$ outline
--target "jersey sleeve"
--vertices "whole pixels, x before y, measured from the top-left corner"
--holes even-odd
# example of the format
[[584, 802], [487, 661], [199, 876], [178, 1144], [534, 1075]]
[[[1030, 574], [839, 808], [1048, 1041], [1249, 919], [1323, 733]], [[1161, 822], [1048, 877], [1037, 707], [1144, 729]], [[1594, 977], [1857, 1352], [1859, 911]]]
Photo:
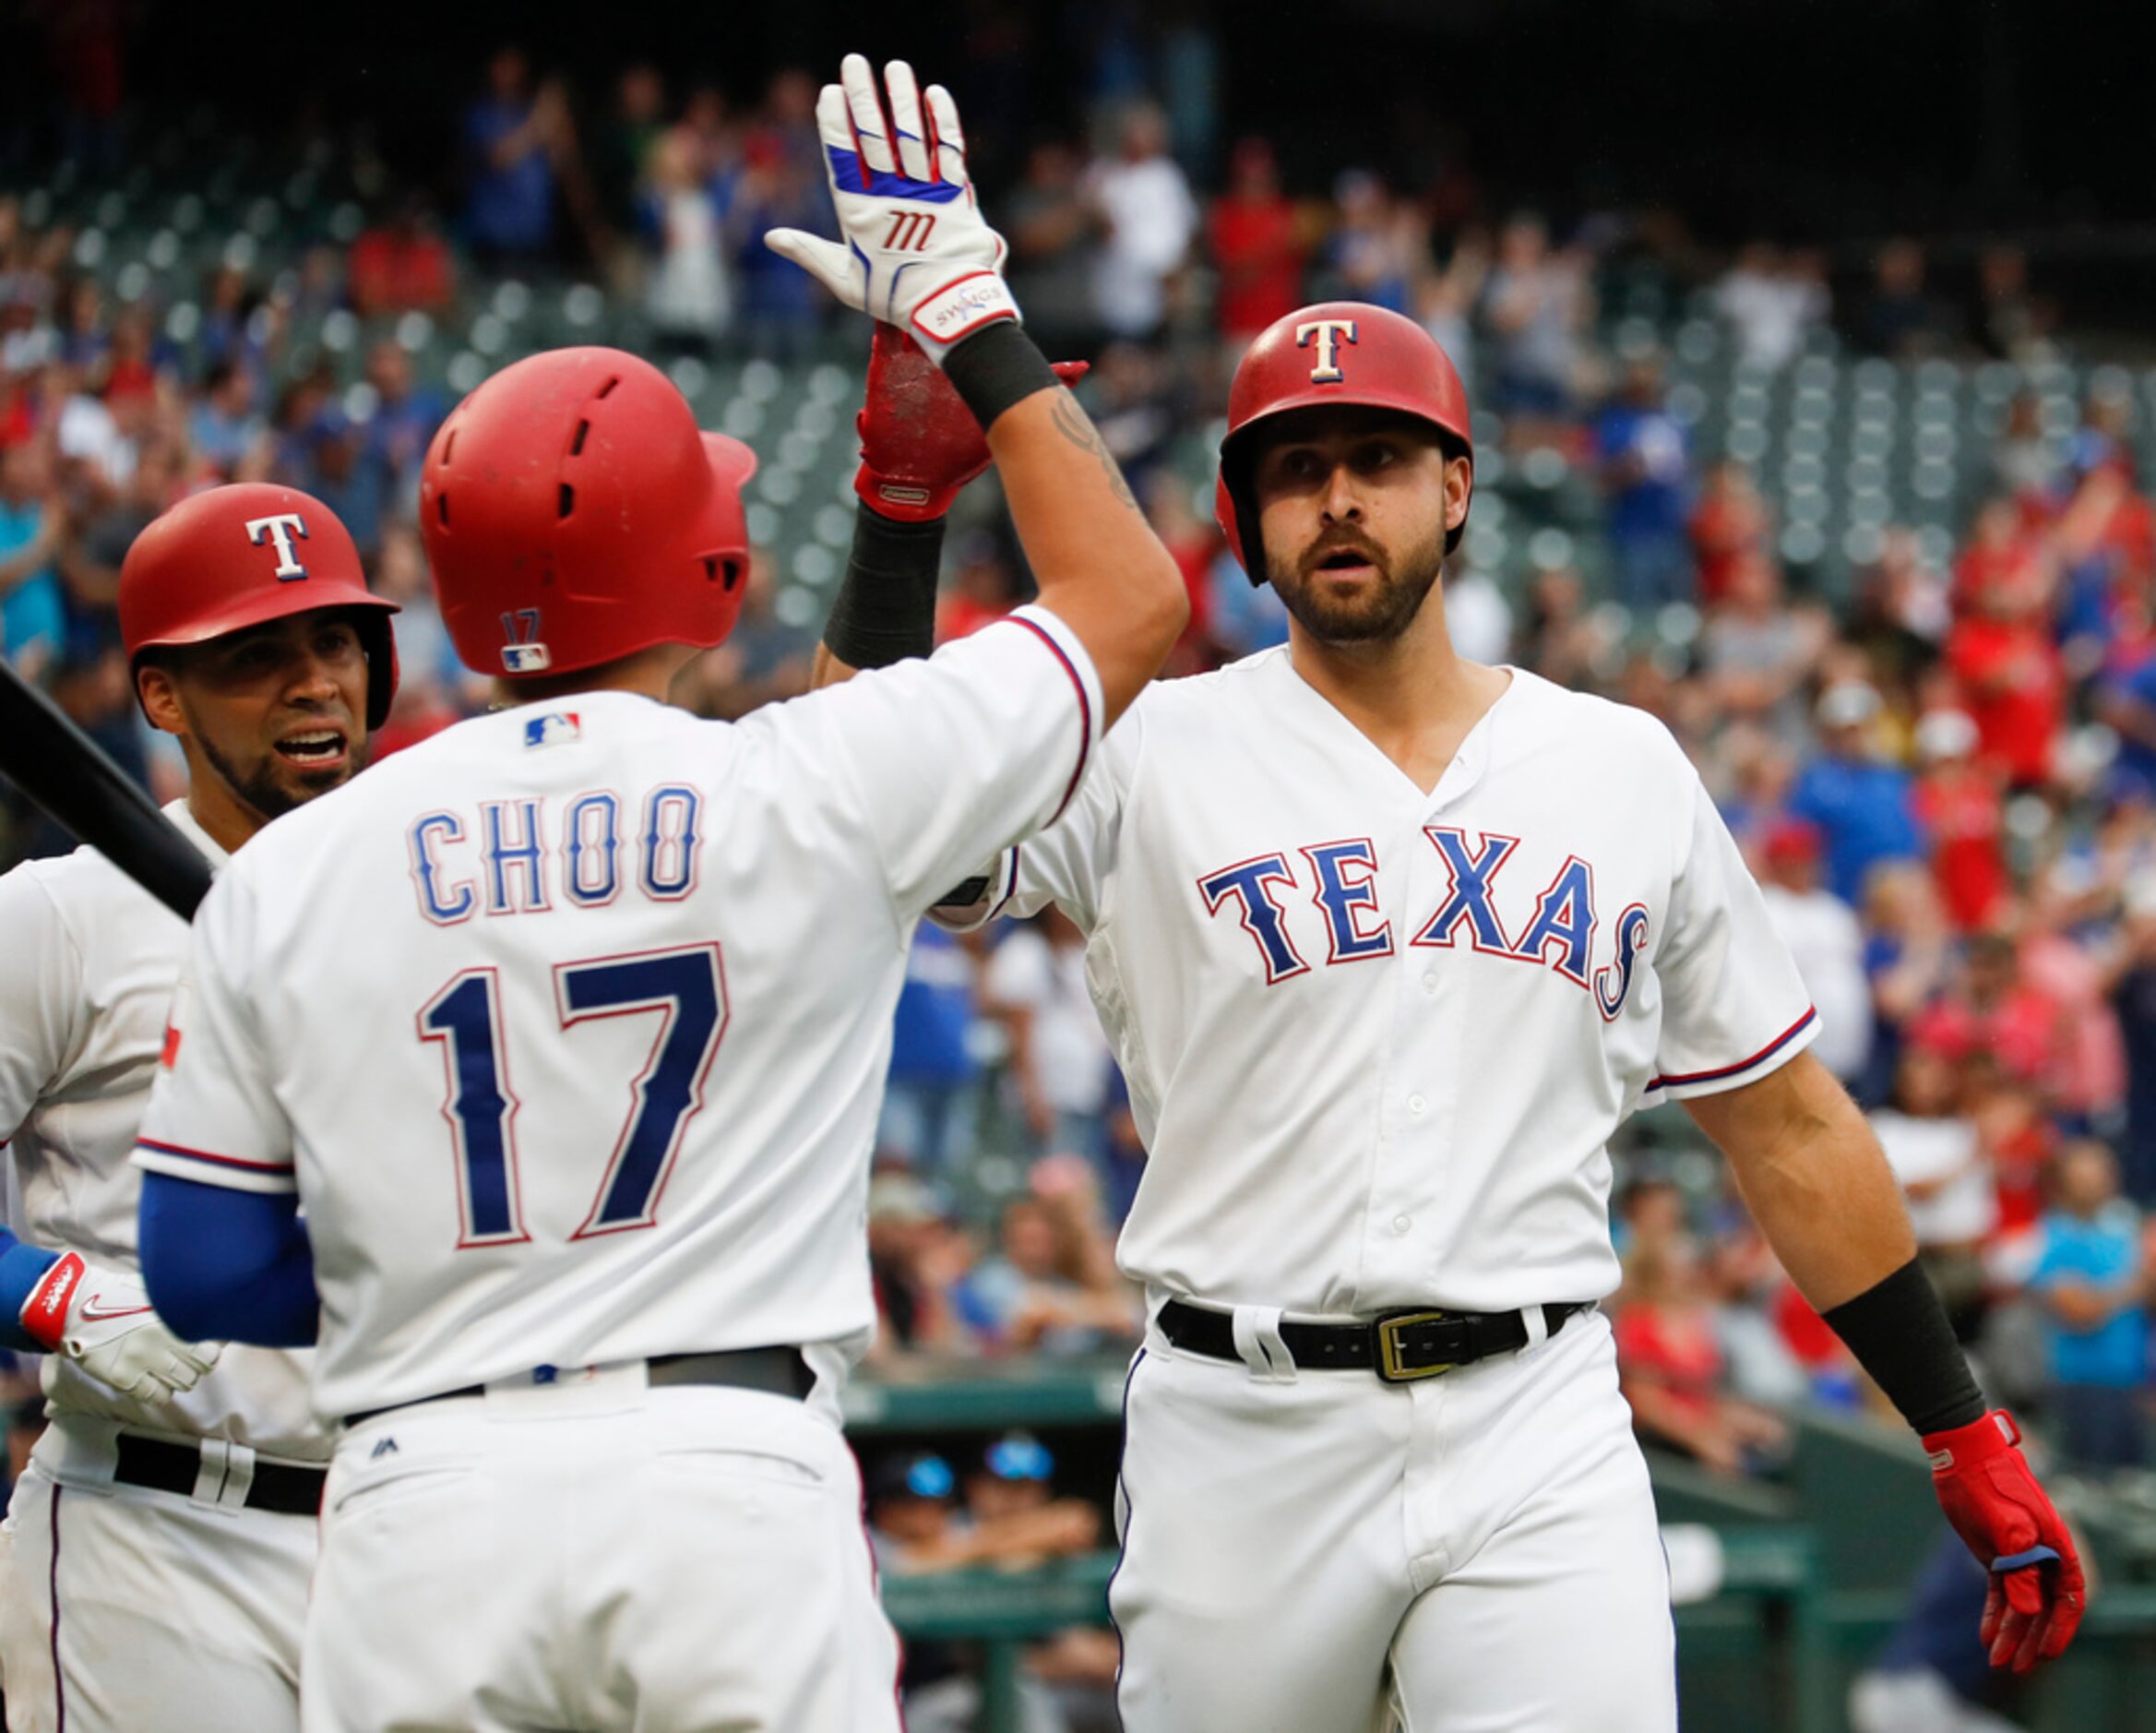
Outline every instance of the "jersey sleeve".
[[1144, 729], [1142, 700], [1124, 717], [1098, 750], [1068, 807], [1055, 822], [1030, 838], [1006, 850], [970, 884], [978, 893], [964, 902], [940, 902], [930, 911], [931, 917], [951, 931], [971, 931], [999, 915], [1030, 916], [1054, 902], [1090, 935], [1100, 909], [1102, 888], [1114, 864], [1130, 766]]
[[0, 878], [0, 1145], [10, 1140], [54, 1079], [62, 1073], [81, 1035], [77, 1022], [88, 1010], [81, 954], [52, 895], [30, 866], [22, 866]]
[[213, 1185], [268, 1194], [297, 1190], [291, 1124], [272, 1090], [255, 1007], [247, 995], [253, 962], [255, 898], [243, 867], [236, 865], [221, 873], [196, 915], [185, 972], [175, 991], [161, 1066], [137, 1140], [134, 1162], [143, 1169]]
[[1662, 990], [1662, 1020], [1654, 1074], [1646, 1086], [1641, 1106], [1709, 1094], [1745, 1085], [1776, 1070], [1817, 1038], [1819, 1022], [1787, 947], [1773, 927], [1762, 895], [1706, 790], [1687, 764], [1691, 814], [1687, 842], [1673, 884], [1667, 933], [1653, 963]]
[[916, 917], [1015, 843], [1054, 822], [1074, 801], [1100, 740], [1102, 704], [1097, 674], [1077, 636], [1048, 610], [1030, 605], [927, 658], [865, 673], [805, 701], [821, 732], [816, 746], [843, 763], [852, 803], [872, 837], [895, 903], [902, 916]]

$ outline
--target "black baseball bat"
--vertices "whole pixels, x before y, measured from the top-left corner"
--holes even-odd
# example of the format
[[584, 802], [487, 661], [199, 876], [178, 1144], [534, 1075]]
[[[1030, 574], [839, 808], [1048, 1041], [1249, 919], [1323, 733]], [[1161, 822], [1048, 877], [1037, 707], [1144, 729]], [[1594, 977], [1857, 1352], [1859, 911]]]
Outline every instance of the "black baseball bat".
[[96, 847], [139, 885], [187, 921], [213, 882], [210, 866], [195, 844], [173, 825], [148, 795], [44, 694], [0, 658], [0, 770], [43, 810], [82, 842]]

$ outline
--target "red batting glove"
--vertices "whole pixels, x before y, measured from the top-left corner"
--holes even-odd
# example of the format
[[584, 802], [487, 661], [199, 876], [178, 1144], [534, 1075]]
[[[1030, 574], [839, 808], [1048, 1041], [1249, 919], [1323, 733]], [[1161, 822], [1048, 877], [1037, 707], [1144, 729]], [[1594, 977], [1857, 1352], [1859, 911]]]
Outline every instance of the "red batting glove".
[[[945, 516], [958, 491], [985, 470], [991, 460], [983, 432], [945, 376], [910, 335], [880, 320], [875, 325], [864, 404], [857, 418], [863, 461], [853, 483], [858, 496], [879, 515], [900, 521], [923, 522]], [[1089, 363], [1056, 363], [1054, 370], [1066, 386], [1075, 385], [1089, 370]]]
[[2009, 1414], [1996, 1409], [1973, 1424], [1924, 1436], [1923, 1444], [1930, 1454], [1936, 1491], [1948, 1522], [1991, 1575], [1979, 1633], [1994, 1667], [2010, 1663], [2018, 1674], [2064, 1654], [2079, 1624], [2085, 1606], [2084, 1574], [2071, 1536], [2018, 1447], [2020, 1435]]

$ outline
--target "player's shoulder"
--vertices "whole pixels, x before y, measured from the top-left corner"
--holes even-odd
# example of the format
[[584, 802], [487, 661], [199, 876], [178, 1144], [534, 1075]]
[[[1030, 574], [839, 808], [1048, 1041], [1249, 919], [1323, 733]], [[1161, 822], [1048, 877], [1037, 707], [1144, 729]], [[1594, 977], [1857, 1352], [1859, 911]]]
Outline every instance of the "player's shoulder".
[[1563, 687], [1526, 669], [1512, 668], [1513, 687], [1501, 701], [1507, 703], [1505, 732], [1522, 752], [1561, 751], [1602, 772], [1688, 778], [1694, 773], [1690, 759], [1668, 725], [1648, 711], [1604, 697]]
[[102, 923], [137, 903], [161, 906], [101, 851], [85, 844], [64, 855], [25, 860], [0, 877], [0, 928], [18, 938], [34, 922], [52, 922], [79, 938], [97, 932]]
[[1269, 647], [1212, 670], [1155, 681], [1146, 687], [1134, 702], [1123, 727], [1134, 719], [1143, 727], [1211, 726], [1231, 713], [1276, 705], [1280, 690], [1296, 683], [1286, 644]]

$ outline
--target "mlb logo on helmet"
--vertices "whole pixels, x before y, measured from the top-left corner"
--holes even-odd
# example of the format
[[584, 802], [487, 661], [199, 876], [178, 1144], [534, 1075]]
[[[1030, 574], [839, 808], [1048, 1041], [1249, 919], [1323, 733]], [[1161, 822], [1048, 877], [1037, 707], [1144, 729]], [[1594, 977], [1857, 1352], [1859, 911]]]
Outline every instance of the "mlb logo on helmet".
[[549, 712], [527, 719], [524, 727], [524, 744], [528, 748], [570, 743], [580, 738], [580, 720], [578, 712]]
[[503, 613], [500, 617], [506, 643], [501, 653], [504, 671], [514, 675], [542, 672], [552, 664], [548, 647], [539, 639], [541, 610], [530, 608]]

